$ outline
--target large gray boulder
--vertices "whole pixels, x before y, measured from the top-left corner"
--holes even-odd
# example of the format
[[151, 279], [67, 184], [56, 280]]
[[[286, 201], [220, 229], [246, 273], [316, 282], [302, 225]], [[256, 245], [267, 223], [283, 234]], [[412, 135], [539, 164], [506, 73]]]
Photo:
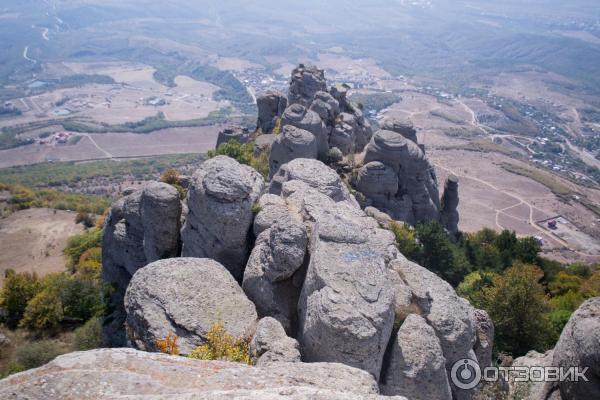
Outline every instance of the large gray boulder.
[[451, 174], [446, 181], [441, 203], [441, 221], [445, 228], [451, 233], [458, 233], [459, 214], [458, 211], [459, 198], [458, 191], [458, 178]]
[[330, 128], [334, 126], [336, 118], [340, 111], [339, 102], [330, 94], [326, 92], [320, 91], [315, 94], [313, 101], [310, 106], [310, 110], [311, 110], [318, 114], [326, 126]]
[[[414, 306], [418, 309], [418, 313], [424, 317], [428, 324], [432, 326], [439, 341], [446, 361], [446, 369], [449, 373], [454, 363], [462, 359], [475, 359], [474, 347], [477, 339], [477, 323], [475, 317], [475, 310], [468, 301], [458, 296], [451, 286], [435, 274], [424, 268], [399, 256], [398, 258], [390, 263], [389, 268], [398, 273], [404, 283], [410, 288]], [[461, 390], [451, 384], [454, 397], [462, 399], [470, 398], [472, 392]]]
[[492, 319], [486, 311], [482, 310], [476, 309], [474, 314], [476, 325], [476, 333], [477, 335], [474, 350], [478, 363], [482, 368], [487, 367], [492, 365], [492, 360], [494, 337], [494, 333], [495, 331]]
[[295, 159], [290, 162], [282, 166], [274, 176], [270, 184], [269, 189], [269, 193], [280, 195], [282, 190], [282, 183], [295, 180], [300, 181], [315, 189], [336, 201], [354, 201], [354, 200], [348, 189], [337, 173], [320, 161], [312, 159]]
[[322, 119], [315, 111], [311, 110], [300, 104], [291, 104], [284, 112], [282, 116], [282, 127], [289, 125], [311, 132], [314, 136], [316, 141], [319, 160], [325, 160], [329, 149], [328, 138], [328, 131]]
[[234, 399], [265, 400], [281, 399], [348, 400], [391, 399], [379, 395], [375, 380], [366, 372], [340, 364], [322, 363], [315, 364], [295, 363], [268, 363], [263, 366], [254, 367], [242, 364], [218, 361], [202, 361], [156, 353], [150, 353], [129, 349], [101, 349], [63, 355], [42, 367], [11, 375], [0, 382], [0, 398], [9, 400], [24, 399], [38, 399], [53, 400], [76, 399], [104, 400], [113, 399], [149, 399], [164, 400], [171, 399], [218, 400]]
[[318, 150], [315, 136], [310, 132], [291, 125], [284, 125], [281, 135], [278, 135], [276, 141], [273, 143], [269, 159], [269, 166], [271, 178], [277, 172], [282, 165], [297, 158], [311, 158], [316, 159]]
[[445, 366], [445, 361], [439, 341], [432, 327], [421, 317], [415, 314], [410, 314], [404, 321], [397, 334], [392, 340], [387, 369], [380, 385], [381, 393], [387, 395], [402, 395], [415, 400], [451, 400], [452, 397]]
[[[312, 233], [310, 240], [310, 261], [298, 305], [299, 331], [298, 336], [304, 361], [335, 361], [366, 370], [378, 379], [381, 369], [385, 349], [391, 333], [394, 317], [394, 293], [386, 277], [386, 265], [396, 254], [392, 232], [381, 229], [376, 221], [368, 217], [359, 209], [346, 201], [337, 203], [329, 197], [311, 188], [301, 189], [295, 186], [293, 190], [284, 187], [284, 193], [288, 195], [288, 203], [300, 207]], [[286, 186], [294, 186], [289, 181]]]
[[217, 148], [222, 144], [228, 143], [230, 140], [234, 140], [241, 144], [247, 143], [250, 139], [250, 133], [247, 128], [243, 128], [238, 126], [232, 126], [224, 129], [219, 132], [217, 140], [216, 147]]
[[[507, 382], [509, 391], [509, 398], [532, 400], [544, 400], [555, 399], [551, 395], [559, 392], [558, 389], [554, 388], [552, 383], [548, 382], [517, 381], [514, 373]], [[514, 360], [511, 367], [546, 367], [555, 366], [553, 363], [553, 351], [550, 350], [545, 353], [539, 353], [532, 350], [525, 355]]]
[[308, 107], [311, 104], [317, 92], [322, 91], [327, 91], [324, 71], [314, 66], [306, 66], [301, 64], [293, 70], [290, 83], [288, 95], [288, 105], [298, 103]]
[[[288, 212], [270, 226], [270, 227], [259, 234], [254, 248], [248, 261], [245, 272], [242, 286], [247, 296], [255, 303], [260, 317], [270, 316], [278, 320], [291, 335], [297, 325], [297, 313], [296, 308], [302, 284], [300, 267], [304, 264], [307, 248], [308, 236], [302, 220]], [[267, 207], [258, 214], [269, 213], [271, 207]]]
[[565, 368], [572, 367], [587, 368], [586, 376], [589, 382], [582, 381], [576, 382], [567, 380], [557, 384], [563, 400], [572, 400], [595, 399], [600, 398], [600, 297], [595, 297], [587, 300], [574, 312], [563, 330], [559, 340], [554, 348], [552, 365]]
[[381, 129], [395, 132], [399, 133], [407, 139], [417, 144], [418, 143], [417, 136], [417, 132], [413, 124], [410, 120], [401, 119], [396, 117], [386, 117], [380, 125]]
[[374, 162], [379, 162], [394, 171], [398, 179], [398, 192], [393, 196], [382, 199], [378, 191], [361, 192], [379, 208], [386, 212], [396, 220], [402, 221], [413, 225], [419, 222], [434, 221], [439, 221], [441, 208], [435, 172], [433, 168], [418, 145], [396, 132], [384, 130], [379, 130], [371, 139], [365, 150], [364, 165]]
[[151, 183], [145, 189], [133, 191], [113, 204], [105, 222], [102, 246], [102, 266], [101, 281], [112, 288], [108, 306], [111, 311], [104, 320], [103, 333], [105, 344], [112, 346], [124, 346], [126, 342], [124, 323], [126, 318], [123, 302], [124, 294], [133, 274], [139, 269], [151, 262], [164, 258], [176, 257], [179, 253], [180, 247], [179, 233], [182, 208], [178, 191], [173, 187], [164, 183]]
[[376, 207], [379, 205], [384, 205], [390, 197], [395, 196], [398, 191], [398, 176], [392, 168], [378, 161], [374, 161], [366, 164], [360, 168], [357, 175], [356, 184], [357, 190], [366, 195], [374, 202]]
[[268, 363], [279, 362], [300, 362], [301, 358], [299, 350], [299, 345], [297, 341], [287, 336], [282, 326], [276, 319], [269, 317], [265, 317], [260, 320], [257, 326], [255, 334], [250, 344], [250, 351], [258, 366], [264, 365]]
[[260, 129], [263, 134], [271, 134], [276, 124], [278, 118], [282, 116], [283, 112], [287, 106], [287, 99], [285, 95], [277, 91], [266, 91], [268, 92], [257, 95], [257, 103], [258, 113], [257, 128]]
[[256, 326], [257, 316], [254, 304], [245, 295], [239, 285], [222, 265], [211, 259], [185, 258], [173, 258], [154, 262], [136, 272], [130, 283], [125, 296], [125, 307], [127, 314], [128, 335], [131, 343], [137, 348], [148, 351], [158, 351], [156, 341], [165, 339], [169, 334], [175, 334], [178, 338], [178, 344], [181, 354], [189, 354], [198, 346], [206, 342], [208, 333], [216, 323], [222, 323], [226, 331], [234, 337], [250, 336]]
[[254, 216], [252, 210], [264, 187], [264, 181], [261, 175], [253, 169], [225, 156], [218, 156], [204, 162], [194, 174], [188, 192], [187, 204], [189, 209], [185, 225], [182, 230], [183, 256], [188, 257], [211, 258], [223, 264], [237, 280], [241, 281], [244, 269], [250, 250], [250, 241], [249, 236]]

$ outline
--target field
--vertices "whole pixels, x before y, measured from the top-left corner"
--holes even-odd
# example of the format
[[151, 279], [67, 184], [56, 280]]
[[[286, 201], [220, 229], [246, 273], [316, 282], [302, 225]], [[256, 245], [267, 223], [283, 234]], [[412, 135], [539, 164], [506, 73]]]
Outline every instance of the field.
[[75, 212], [46, 209], [30, 209], [16, 212], [5, 218], [0, 220], [0, 280], [2, 280], [6, 269], [11, 268], [18, 272], [35, 272], [40, 275], [44, 275], [48, 273], [64, 271], [66, 260], [62, 252], [66, 244], [67, 238], [83, 231], [82, 225], [75, 224]]

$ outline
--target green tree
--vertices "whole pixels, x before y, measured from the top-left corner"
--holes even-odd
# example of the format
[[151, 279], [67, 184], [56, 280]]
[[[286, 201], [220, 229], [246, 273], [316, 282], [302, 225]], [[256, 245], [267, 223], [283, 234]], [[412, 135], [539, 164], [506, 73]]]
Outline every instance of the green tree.
[[494, 279], [492, 286], [482, 290], [483, 307], [490, 315], [495, 324], [497, 349], [519, 357], [532, 349], [543, 351], [547, 349], [552, 335], [552, 328], [545, 314], [551, 309], [543, 286], [539, 283], [544, 274], [538, 267], [521, 263], [516, 264]]
[[28, 303], [24, 314], [19, 324], [20, 327], [41, 332], [46, 331], [50, 333], [54, 333], [60, 325], [64, 317], [63, 306], [59, 293], [52, 288], [45, 288], [32, 299]]
[[41, 289], [39, 279], [35, 273], [31, 274], [27, 272], [21, 273], [17, 273], [13, 270], [7, 270], [5, 273], [5, 278], [3, 286], [0, 292], [0, 307], [6, 310], [6, 322], [9, 327], [15, 327], [23, 317], [28, 303]]
[[74, 346], [75, 350], [81, 351], [94, 349], [102, 347], [103, 344], [102, 339], [102, 319], [99, 317], [95, 317], [90, 319], [82, 326], [75, 329], [74, 334]]
[[413, 261], [418, 262], [421, 258], [419, 243], [417, 241], [417, 236], [416, 231], [406, 224], [400, 223], [394, 221], [389, 224], [389, 228], [395, 236], [397, 246], [399, 250], [404, 256]]
[[83, 253], [92, 248], [100, 248], [102, 240], [102, 230], [98, 228], [93, 228], [81, 234], [70, 237], [64, 250], [64, 253], [67, 257], [67, 265], [72, 271], [76, 267]]

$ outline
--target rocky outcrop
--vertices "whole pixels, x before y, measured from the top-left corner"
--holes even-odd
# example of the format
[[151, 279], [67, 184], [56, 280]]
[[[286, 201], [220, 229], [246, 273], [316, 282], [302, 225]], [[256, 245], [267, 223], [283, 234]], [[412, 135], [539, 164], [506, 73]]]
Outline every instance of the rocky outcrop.
[[250, 133], [248, 129], [236, 126], [232, 126], [224, 129], [219, 132], [217, 140], [216, 149], [222, 144], [229, 142], [230, 140], [234, 140], [241, 144], [247, 143], [250, 139]]
[[300, 209], [312, 233], [309, 244], [310, 260], [298, 306], [299, 327], [298, 336], [304, 361], [335, 361], [366, 370], [378, 379], [385, 349], [390, 336], [394, 318], [393, 291], [386, 278], [386, 263], [395, 256], [394, 238], [391, 232], [379, 228], [376, 221], [366, 216], [360, 209], [345, 201], [336, 203], [333, 199], [304, 184], [299, 185], [292, 182], [285, 183], [283, 191], [288, 203]]
[[49, 400], [82, 399], [106, 400], [119, 398], [136, 399], [196, 399], [200, 400], [239, 399], [257, 400], [286, 398], [297, 399], [333, 400], [362, 399], [382, 399], [388, 397], [379, 396], [376, 383], [367, 372], [339, 364], [323, 363], [314, 364], [296, 363], [268, 363], [264, 366], [254, 367], [241, 364], [217, 361], [203, 361], [155, 353], [148, 353], [130, 349], [102, 349], [63, 355], [43, 367], [12, 375], [0, 382], [0, 398], [9, 400], [16, 399], [44, 399]]
[[389, 364], [386, 369], [385, 376], [382, 376], [381, 393], [388, 395], [402, 395], [415, 400], [452, 399], [451, 392], [446, 373], [445, 361], [439, 341], [432, 327], [421, 317], [415, 314], [410, 314], [403, 323], [396, 336], [392, 338], [391, 348], [389, 356]]
[[488, 313], [483, 310], [476, 309], [474, 314], [476, 326], [476, 342], [474, 347], [474, 351], [479, 365], [483, 368], [492, 365], [492, 359], [494, 335], [494, 327], [493, 322]]
[[169, 334], [175, 334], [178, 338], [178, 344], [181, 354], [189, 354], [198, 346], [206, 342], [208, 333], [215, 323], [222, 323], [225, 330], [234, 337], [250, 336], [255, 328], [257, 316], [254, 304], [247, 299], [239, 285], [222, 265], [211, 259], [183, 258], [174, 258], [154, 262], [136, 272], [128, 287], [124, 302], [127, 315], [128, 335], [131, 343], [137, 348], [148, 351], [158, 351], [156, 341], [165, 339]]
[[459, 214], [458, 211], [459, 198], [458, 191], [458, 177], [452, 175], [447, 178], [441, 202], [441, 221], [447, 231], [454, 234], [458, 233]]
[[600, 297], [596, 297], [586, 301], [574, 312], [563, 330], [559, 340], [554, 348], [552, 365], [560, 367], [574, 367], [587, 368], [586, 376], [589, 382], [581, 381], [577, 382], [566, 380], [557, 384], [563, 400], [594, 399], [600, 398]]
[[311, 158], [316, 159], [318, 150], [315, 136], [310, 132], [291, 125], [285, 125], [281, 134], [277, 136], [277, 140], [273, 143], [269, 160], [269, 169], [272, 177], [282, 165], [297, 158]]
[[320, 91], [327, 91], [324, 71], [314, 66], [306, 66], [301, 64], [293, 70], [290, 83], [288, 95], [288, 105], [297, 103], [305, 106], [309, 106], [313, 100], [316, 93]]
[[[433, 168], [418, 145], [396, 132], [384, 130], [379, 130], [372, 138], [366, 149], [363, 166], [360, 170], [356, 182], [356, 187], [368, 200], [371, 205], [389, 214], [392, 218], [412, 225], [423, 221], [440, 220], [440, 202], [435, 173]], [[383, 179], [386, 185], [382, 188], [376, 184]], [[397, 189], [396, 193], [389, 193], [396, 188], [393, 181], [397, 181]]]
[[148, 263], [164, 258], [176, 257], [179, 253], [180, 245], [179, 237], [180, 217], [182, 209], [178, 191], [173, 187], [164, 183], [152, 183], [142, 190], [134, 191], [113, 204], [105, 223], [102, 246], [103, 265], [101, 280], [112, 287], [109, 303], [110, 314], [106, 318], [103, 326], [105, 343], [112, 346], [122, 346], [126, 344], [124, 327], [125, 315], [123, 304], [123, 296], [133, 274]]
[[418, 145], [417, 132], [413, 124], [410, 120], [404, 120], [399, 118], [391, 117], [386, 117], [380, 125], [381, 129], [395, 132], [400, 134], [406, 138]]
[[271, 134], [277, 122], [277, 119], [281, 117], [287, 106], [287, 99], [285, 95], [277, 91], [268, 91], [265, 93], [259, 94], [256, 99], [257, 101], [258, 114], [257, 127], [263, 134]]
[[[292, 104], [284, 111], [282, 118], [282, 126], [284, 130], [286, 125], [290, 125], [300, 129], [305, 130], [313, 134], [315, 138], [317, 150], [317, 155], [321, 160], [325, 160], [329, 149], [328, 138], [328, 132], [321, 117], [314, 111], [306, 108], [306, 107], [300, 104]], [[304, 158], [302, 157], [295, 157], [298, 158]], [[310, 157], [303, 157], [306, 158], [312, 158]]]
[[[552, 383], [546, 382], [516, 381], [513, 373], [508, 382], [509, 388], [509, 398], [517, 398], [531, 400], [543, 400], [552, 399], [551, 392], [558, 392], [558, 390], [554, 390]], [[535, 351], [530, 351], [525, 355], [514, 360], [511, 367], [546, 367], [553, 366], [553, 351], [550, 350], [545, 353], [539, 353]]]
[[281, 325], [275, 318], [267, 317], [260, 320], [257, 326], [255, 334], [250, 344], [250, 351], [258, 366], [264, 365], [268, 363], [279, 362], [300, 362], [301, 358], [299, 350], [299, 345], [297, 341], [287, 336]]
[[[440, 342], [444, 358], [446, 359], [446, 369], [449, 374], [454, 363], [459, 360], [468, 358], [475, 359], [475, 353], [473, 349], [477, 341], [475, 311], [468, 301], [458, 296], [452, 287], [446, 282], [433, 273], [422, 267], [399, 256], [390, 263], [390, 269], [398, 274], [401, 280], [401, 284], [409, 287], [411, 304], [403, 307], [410, 312], [417, 311], [433, 329]], [[472, 394], [470, 391], [463, 391], [451, 385], [454, 398], [470, 398]], [[402, 292], [405, 292], [405, 288], [401, 288]]]
[[[271, 224], [259, 234], [245, 271], [242, 286], [247, 296], [256, 304], [259, 317], [269, 316], [278, 320], [289, 334], [294, 334], [297, 324], [297, 316], [296, 307], [302, 284], [303, 271], [299, 271], [305, 261], [308, 236], [301, 218], [290, 213], [285, 205], [277, 204], [275, 205], [266, 205], [257, 216], [257, 220], [264, 220]], [[264, 215], [270, 215], [276, 218], [271, 218]]]
[[282, 166], [272, 179], [269, 188], [269, 192], [273, 194], [280, 195], [282, 191], [282, 186], [284, 182], [296, 180], [304, 183], [329, 197], [335, 201], [355, 201], [347, 188], [337, 173], [318, 160], [306, 159], [296, 159]]
[[249, 236], [253, 220], [252, 208], [258, 199], [264, 187], [264, 181], [261, 175], [253, 169], [225, 156], [218, 156], [204, 162], [194, 174], [188, 193], [187, 202], [189, 210], [182, 232], [183, 249], [181, 254], [186, 257], [212, 258], [225, 266], [238, 281], [242, 279], [244, 267], [250, 251], [250, 243]]

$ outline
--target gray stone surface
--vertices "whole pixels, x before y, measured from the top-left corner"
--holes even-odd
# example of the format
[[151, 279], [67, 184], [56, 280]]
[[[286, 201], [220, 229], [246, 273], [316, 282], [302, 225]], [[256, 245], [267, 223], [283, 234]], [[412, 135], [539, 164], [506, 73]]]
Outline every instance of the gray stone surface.
[[269, 400], [277, 399], [348, 400], [391, 399], [378, 395], [377, 385], [372, 376], [363, 371], [339, 364], [325, 363], [312, 364], [298, 363], [269, 363], [264, 366], [254, 367], [241, 364], [218, 361], [203, 361], [155, 353], [149, 353], [128, 349], [102, 349], [63, 355], [43, 367], [12, 375], [0, 382], [0, 398], [9, 400], [24, 399], [69, 400], [148, 399], [160, 400], [175, 399], [201, 400], [228, 399]]
[[253, 169], [225, 156], [218, 156], [204, 162], [194, 174], [187, 200], [189, 210], [186, 222], [182, 230], [183, 256], [188, 257], [212, 258], [224, 265], [239, 282], [242, 278], [244, 267], [250, 252], [249, 245], [249, 236], [254, 216], [252, 209], [262, 192], [264, 185], [264, 181], [261, 175]]
[[415, 143], [418, 143], [417, 137], [417, 133], [412, 122], [408, 120], [392, 117], [386, 117], [380, 125], [380, 129], [396, 132]]
[[559, 340], [554, 348], [552, 365], [562, 367], [570, 367], [577, 366], [581, 368], [588, 368], [586, 375], [589, 382], [573, 382], [565, 381], [557, 384], [563, 400], [595, 399], [600, 398], [600, 297], [595, 297], [587, 300], [574, 312], [563, 330]]
[[278, 171], [281, 166], [297, 158], [311, 158], [316, 159], [318, 150], [315, 136], [310, 132], [291, 125], [284, 125], [281, 135], [278, 135], [276, 141], [273, 143], [269, 159], [269, 166], [271, 178]]
[[288, 96], [288, 105], [298, 103], [307, 106], [311, 104], [316, 93], [320, 91], [327, 91], [324, 71], [314, 66], [306, 66], [302, 64], [295, 68], [292, 72]]
[[397, 334], [392, 340], [390, 357], [385, 376], [382, 378], [381, 393], [387, 395], [402, 395], [414, 400], [451, 400], [452, 396], [445, 368], [445, 361], [439, 341], [432, 327], [421, 317], [415, 314], [410, 314], [404, 321]]
[[257, 103], [258, 113], [257, 128], [260, 129], [263, 134], [271, 134], [278, 118], [282, 116], [283, 112], [287, 106], [287, 99], [285, 95], [277, 91], [269, 91], [257, 95]]
[[284, 112], [282, 116], [282, 127], [289, 125], [311, 132], [314, 136], [316, 141], [319, 160], [325, 160], [329, 149], [328, 138], [328, 131], [321, 117], [314, 111], [307, 108], [300, 104], [291, 104]]
[[458, 185], [458, 178], [451, 174], [446, 181], [441, 203], [441, 220], [445, 228], [452, 233], [457, 233], [459, 230], [458, 226], [459, 220], [458, 206], [459, 202]]
[[[366, 148], [364, 160], [364, 165], [374, 162], [379, 162], [392, 170], [397, 175], [398, 183], [398, 191], [392, 196], [383, 197], [370, 185], [364, 185], [366, 190], [372, 190], [372, 194], [368, 192], [363, 194], [372, 201], [374, 206], [390, 214], [392, 218], [414, 225], [419, 222], [428, 221], [439, 221], [441, 208], [436, 176], [433, 168], [418, 145], [396, 132], [384, 130], [380, 130], [374, 134]], [[391, 180], [391, 172], [386, 172], [386, 177]]]
[[487, 312], [483, 310], [476, 309], [474, 313], [476, 325], [476, 332], [477, 336], [474, 348], [478, 363], [482, 367], [492, 366], [492, 360], [494, 337], [495, 330], [492, 320]]
[[[287, 332], [293, 332], [297, 322], [297, 314], [296, 307], [302, 283], [294, 278], [304, 263], [308, 239], [306, 230], [301, 220], [288, 212], [259, 235], [246, 267], [242, 286], [246, 294], [256, 305], [259, 316], [270, 316], [276, 318], [284, 327]], [[277, 205], [272, 205], [266, 207], [261, 213], [269, 212], [270, 208], [283, 206]]]
[[376, 221], [368, 217], [359, 209], [347, 202], [336, 203], [332, 199], [309, 187], [306, 191], [296, 190], [288, 197], [288, 202], [297, 206], [302, 205], [302, 212], [306, 221], [311, 223], [310, 260], [298, 306], [299, 324], [299, 339], [304, 361], [336, 361], [366, 370], [378, 378], [380, 373], [384, 352], [391, 333], [394, 317], [394, 293], [386, 277], [386, 263], [396, 255], [393, 235], [389, 231], [381, 229]]
[[269, 188], [269, 192], [277, 195], [281, 194], [282, 186], [284, 182], [295, 180], [301, 181], [336, 201], [354, 201], [348, 189], [337, 173], [318, 160], [310, 159], [296, 159], [282, 166], [272, 180]]
[[[509, 390], [509, 398], [517, 398], [531, 400], [546, 400], [551, 399], [552, 393], [560, 393], [557, 389], [553, 388], [553, 384], [545, 382], [516, 382], [513, 375], [508, 382]], [[539, 353], [532, 350], [525, 355], [514, 360], [512, 367], [545, 367], [554, 366], [553, 361], [553, 351], [550, 350], [545, 353]], [[557, 398], [560, 400], [560, 396]]]
[[278, 135], [270, 134], [264, 134], [256, 137], [254, 141], [254, 147], [253, 154], [257, 157], [264, 152], [270, 150]]
[[265, 317], [260, 320], [257, 326], [255, 334], [250, 344], [250, 351], [258, 366], [264, 365], [268, 363], [279, 362], [300, 362], [301, 358], [299, 349], [299, 345], [297, 341], [287, 336], [282, 326], [276, 319], [269, 317]]
[[102, 246], [102, 267], [101, 280], [113, 288], [109, 301], [110, 313], [105, 319], [103, 326], [104, 341], [110, 346], [124, 346], [126, 342], [124, 326], [125, 316], [123, 297], [132, 275], [139, 269], [151, 262], [163, 258], [176, 257], [179, 253], [180, 244], [179, 237], [180, 216], [182, 209], [178, 191], [166, 183], [150, 183], [146, 189], [134, 191], [114, 203], [105, 222]]
[[331, 127], [335, 124], [335, 120], [340, 111], [339, 102], [328, 93], [321, 91], [315, 94], [314, 99], [310, 106], [310, 109], [318, 114], [327, 127]]
[[[427, 269], [400, 257], [390, 263], [390, 268], [398, 273], [402, 280], [411, 290], [412, 302], [411, 307], [415, 307], [418, 311], [433, 328], [440, 342], [446, 362], [447, 373], [456, 361], [467, 358], [476, 359], [473, 349], [477, 340], [476, 329], [475, 309], [470, 305], [468, 301], [458, 296], [452, 287], [445, 281]], [[463, 399], [469, 399], [473, 395], [472, 391], [464, 391], [457, 388], [451, 383], [452, 390], [454, 398]]]
[[248, 142], [250, 138], [250, 133], [247, 128], [243, 128], [238, 126], [232, 126], [226, 128], [219, 132], [216, 146], [217, 148], [222, 144], [226, 143], [233, 139], [234, 140], [242, 144], [244, 144]]
[[127, 314], [128, 335], [131, 342], [137, 348], [148, 351], [157, 351], [156, 341], [165, 339], [170, 332], [178, 337], [178, 344], [181, 354], [189, 354], [198, 346], [205, 343], [208, 333], [215, 323], [221, 322], [228, 333], [235, 337], [251, 336], [256, 325], [257, 316], [254, 304], [247, 298], [239, 285], [222, 265], [211, 259], [185, 258], [174, 258], [155, 262], [137, 271], [131, 280], [125, 296], [125, 307]]

